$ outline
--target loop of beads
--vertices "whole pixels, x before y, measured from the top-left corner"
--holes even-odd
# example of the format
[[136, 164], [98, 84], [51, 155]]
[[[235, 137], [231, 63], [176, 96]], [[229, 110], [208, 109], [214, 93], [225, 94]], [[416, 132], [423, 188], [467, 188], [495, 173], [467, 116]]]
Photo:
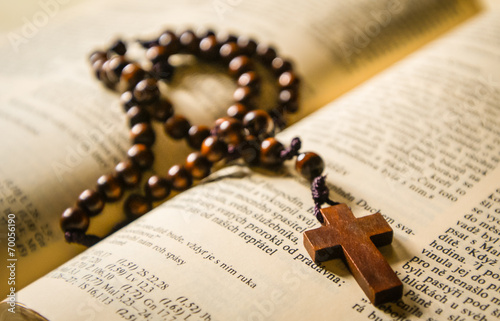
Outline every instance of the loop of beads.
[[[120, 101], [128, 117], [132, 146], [127, 153], [127, 159], [117, 164], [113, 173], [98, 177], [96, 188], [83, 191], [74, 206], [65, 210], [60, 219], [60, 224], [68, 242], [90, 246], [100, 240], [98, 236], [86, 234], [92, 217], [102, 212], [106, 202], [114, 202], [122, 198], [125, 190], [137, 188], [142, 180], [143, 172], [152, 167], [155, 157], [151, 148], [157, 139], [151, 121], [161, 122], [167, 135], [176, 140], [184, 139], [194, 151], [188, 155], [184, 163], [172, 166], [165, 177], [154, 175], [145, 180], [142, 194], [136, 192], [129, 194], [124, 203], [124, 211], [129, 222], [152, 209], [152, 202], [166, 199], [172, 190], [181, 191], [190, 187], [193, 182], [208, 176], [214, 163], [242, 158], [248, 165], [277, 166], [297, 155], [296, 170], [309, 180], [321, 174], [324, 168], [323, 159], [312, 152], [299, 154], [300, 140], [295, 139], [288, 150], [272, 136], [285, 125], [285, 114], [298, 111], [299, 79], [293, 70], [291, 62], [280, 57], [272, 47], [258, 44], [252, 39], [230, 35], [218, 38], [211, 30], [200, 36], [190, 30], [177, 34], [171, 31], [165, 31], [157, 39], [139, 42], [145, 50], [145, 55], [149, 63], [147, 68], [126, 57], [127, 45], [119, 40], [106, 51], [96, 51], [90, 55], [90, 62], [95, 75], [106, 87], [121, 92]], [[225, 66], [229, 75], [235, 80], [237, 87], [233, 95], [234, 102], [227, 110], [227, 116], [217, 119], [213, 128], [201, 125], [192, 125], [186, 117], [175, 113], [172, 103], [159, 92], [158, 81], [169, 82], [176, 70], [169, 62], [169, 57], [176, 54], [192, 55], [204, 62], [213, 63]], [[276, 107], [269, 111], [256, 108], [260, 90], [261, 76], [257, 73], [256, 64], [262, 65], [273, 76], [277, 91]]]

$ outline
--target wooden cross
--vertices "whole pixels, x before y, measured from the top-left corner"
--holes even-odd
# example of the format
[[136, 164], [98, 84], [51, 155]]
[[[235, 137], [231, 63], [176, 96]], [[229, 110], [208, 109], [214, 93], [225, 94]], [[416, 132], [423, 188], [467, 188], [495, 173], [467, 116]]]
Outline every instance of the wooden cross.
[[336, 258], [344, 258], [355, 279], [373, 304], [377, 305], [399, 299], [402, 295], [402, 283], [390, 266], [376, 247], [391, 244], [393, 236], [393, 231], [380, 213], [356, 218], [346, 204], [341, 204], [321, 209], [325, 221], [322, 227], [304, 232], [304, 244], [309, 254], [316, 263], [320, 263]]

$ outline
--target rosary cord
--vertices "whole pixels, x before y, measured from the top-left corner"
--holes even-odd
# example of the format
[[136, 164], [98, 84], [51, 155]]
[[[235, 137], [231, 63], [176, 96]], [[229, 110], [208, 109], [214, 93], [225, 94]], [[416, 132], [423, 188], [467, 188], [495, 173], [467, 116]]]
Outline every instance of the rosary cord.
[[318, 221], [323, 224], [324, 220], [323, 216], [321, 213], [321, 206], [325, 203], [331, 206], [341, 204], [334, 201], [329, 198], [329, 189], [326, 183], [326, 176], [321, 175], [314, 178], [311, 187], [312, 197], [314, 201], [314, 214]]

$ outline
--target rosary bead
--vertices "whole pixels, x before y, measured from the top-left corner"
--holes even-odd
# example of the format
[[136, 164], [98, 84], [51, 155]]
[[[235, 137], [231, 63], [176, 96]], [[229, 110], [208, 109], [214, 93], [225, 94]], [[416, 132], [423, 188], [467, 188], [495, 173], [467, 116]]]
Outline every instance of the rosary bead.
[[228, 63], [234, 58], [240, 54], [239, 48], [235, 42], [231, 41], [224, 44], [220, 47], [219, 54], [223, 62]]
[[168, 55], [166, 54], [166, 50], [164, 46], [151, 46], [146, 52], [146, 58], [150, 60], [152, 63], [156, 63], [160, 61], [165, 61], [168, 59]]
[[134, 220], [138, 218], [146, 213], [152, 209], [152, 205], [150, 201], [144, 196], [139, 194], [130, 194], [127, 198], [124, 203], [124, 211], [127, 216], [130, 220]]
[[85, 189], [79, 196], [77, 202], [77, 206], [84, 210], [89, 216], [94, 216], [98, 214], [103, 211], [104, 205], [104, 201], [103, 197], [100, 193], [89, 189]]
[[199, 46], [199, 51], [200, 57], [204, 59], [211, 60], [216, 59], [220, 48], [219, 44], [217, 41], [216, 37], [213, 35], [208, 35], [201, 40]]
[[157, 81], [153, 78], [149, 78], [139, 81], [134, 89], [133, 94], [136, 101], [140, 104], [147, 104], [151, 103], [155, 101], [159, 98], [160, 94], [159, 89], [157, 85]]
[[241, 36], [237, 38], [237, 44], [243, 54], [249, 56], [249, 57], [253, 56], [256, 52], [257, 44], [254, 40], [244, 36]]
[[271, 67], [273, 71], [273, 73], [277, 76], [281, 75], [284, 72], [293, 70], [292, 69], [292, 65], [289, 61], [285, 60], [280, 57], [277, 57], [273, 59], [271, 63]]
[[258, 90], [260, 87], [260, 79], [255, 71], [249, 71], [240, 75], [237, 81], [237, 85], [241, 87], [243, 87], [247, 86], [254, 90]]
[[227, 147], [226, 143], [214, 136], [208, 136], [203, 142], [201, 148], [201, 154], [207, 158], [210, 162], [214, 163], [224, 158], [227, 154]]
[[171, 182], [173, 190], [181, 191], [185, 190], [191, 186], [192, 184], [192, 176], [190, 172], [184, 167], [180, 165], [174, 165], [169, 169], [167, 179]]
[[174, 72], [174, 67], [167, 61], [169, 60], [162, 60], [164, 61], [159, 61], [154, 63], [152, 66], [150, 71], [151, 75], [157, 79], [169, 81], [172, 79]]
[[238, 151], [242, 158], [246, 163], [251, 165], [255, 165], [259, 162], [260, 152], [260, 142], [256, 137], [252, 135], [248, 135], [245, 139], [245, 141], [238, 146]]
[[210, 137], [210, 128], [206, 126], [200, 125], [195, 125], [191, 126], [188, 132], [187, 141], [190, 147], [191, 147], [198, 150], [200, 149], [203, 142], [209, 135]]
[[256, 51], [257, 57], [266, 65], [270, 65], [274, 58], [278, 57], [274, 48], [263, 44], [258, 44]]
[[243, 124], [248, 130], [251, 134], [257, 137], [267, 136], [273, 132], [274, 128], [274, 124], [273, 120], [267, 112], [263, 110], [254, 110], [249, 112], [244, 116], [243, 120]]
[[104, 61], [100, 69], [100, 70], [98, 78], [103, 84], [109, 88], [114, 90], [117, 82], [112, 78], [111, 80], [108, 75], [112, 75], [112, 73], [110, 69], [109, 60], [105, 60], [107, 61]]
[[238, 78], [244, 73], [252, 70], [253, 69], [253, 65], [251, 61], [247, 56], [241, 55], [232, 59], [229, 63], [229, 74], [234, 77]]
[[135, 100], [131, 91], [125, 91], [120, 97], [120, 101], [123, 107], [126, 112], [132, 107], [137, 105], [137, 103]]
[[157, 175], [152, 175], [147, 181], [144, 188], [147, 197], [155, 201], [163, 200], [170, 195], [171, 189], [170, 182], [166, 179]]
[[227, 109], [227, 115], [230, 117], [240, 120], [242, 120], [245, 115], [248, 111], [248, 108], [243, 105], [244, 104], [237, 103], [232, 105]]
[[172, 105], [170, 101], [165, 98], [161, 98], [146, 107], [149, 112], [154, 118], [155, 119], [159, 121], [164, 122], [174, 114], [174, 110]]
[[198, 53], [200, 40], [193, 31], [189, 30], [187, 30], [182, 33], [179, 37], [179, 41], [183, 49], [187, 51], [188, 53], [197, 55], [196, 54]]
[[190, 153], [186, 159], [185, 168], [192, 174], [193, 178], [200, 179], [204, 178], [209, 175], [211, 170], [212, 164], [208, 159], [199, 152]]
[[154, 130], [150, 124], [145, 122], [136, 124], [131, 128], [130, 133], [130, 137], [134, 145], [135, 144], [143, 144], [147, 146], [152, 146], [154, 143], [156, 139], [156, 135]]
[[244, 128], [242, 122], [234, 118], [224, 117], [226, 118], [221, 118], [216, 121], [216, 132], [220, 139], [221, 139], [227, 144], [236, 146], [244, 140]]
[[217, 34], [217, 41], [221, 44], [225, 44], [231, 42], [232, 42], [236, 43], [237, 39], [238, 38], [234, 35], [227, 32], [224, 32], [222, 31]]
[[130, 161], [122, 161], [116, 165], [115, 169], [117, 177], [119, 178], [124, 187], [128, 188], [132, 188], [136, 186], [140, 183], [141, 177], [142, 176], [139, 168]]
[[281, 164], [283, 160], [280, 156], [282, 150], [284, 150], [284, 146], [277, 140], [273, 136], [272, 138], [268, 138], [261, 142], [261, 147], [260, 160], [263, 165], [268, 166], [273, 166]]
[[119, 180], [114, 176], [110, 174], [102, 176], [98, 178], [97, 183], [97, 188], [100, 193], [104, 195], [105, 201], [110, 202], [116, 201], [120, 199], [123, 193], [123, 189], [121, 184]]
[[146, 73], [140, 66], [139, 64], [135, 63], [128, 63], [123, 69], [121, 73], [120, 80], [120, 87], [121, 91], [133, 90], [140, 81], [144, 79]]
[[177, 38], [176, 34], [171, 31], [164, 31], [166, 32], [162, 33], [158, 39], [158, 44], [161, 46], [165, 47], [165, 54], [169, 56], [173, 54], [178, 52], [180, 47], [179, 39]]
[[92, 65], [96, 62], [99, 61], [103, 61], [107, 60], [107, 56], [105, 52], [101, 51], [96, 51], [92, 52], [89, 58], [90, 62]]
[[299, 104], [297, 95], [295, 90], [289, 89], [285, 89], [280, 91], [278, 98], [278, 105], [283, 108], [286, 112], [293, 113], [297, 112], [299, 107]]
[[127, 154], [131, 161], [141, 169], [145, 169], [149, 168], [153, 165], [154, 159], [154, 155], [151, 149], [145, 145], [141, 144], [135, 144], [128, 150]]
[[71, 208], [67, 208], [63, 213], [60, 219], [60, 225], [61, 229], [65, 232], [70, 231], [77, 231], [86, 232], [89, 226], [90, 222], [89, 217], [85, 211], [78, 207], [73, 207]]
[[187, 136], [190, 128], [191, 127], [189, 121], [184, 117], [180, 115], [173, 115], [172, 117], [168, 118], [166, 122], [164, 123], [164, 127], [167, 134], [171, 136], [174, 139], [181, 139]]
[[137, 124], [142, 123], [149, 123], [150, 121], [150, 116], [148, 112], [147, 112], [143, 109], [137, 106], [132, 106], [126, 113], [129, 120], [129, 124], [131, 128], [132, 127]]
[[325, 167], [325, 163], [320, 156], [313, 152], [306, 152], [298, 155], [296, 161], [295, 167], [298, 172], [305, 178], [309, 180], [313, 180], [317, 176], [321, 175]]
[[279, 76], [278, 81], [279, 85], [283, 88], [288, 88], [297, 89], [300, 82], [299, 78], [291, 71], [286, 71]]
[[121, 40], [116, 40], [111, 46], [109, 50], [111, 52], [113, 52], [121, 56], [125, 55], [127, 49], [125, 43]]
[[108, 60], [108, 67], [106, 70], [108, 79], [114, 83], [118, 83], [120, 80], [122, 72], [125, 66], [129, 64], [126, 60], [124, 56], [114, 56]]
[[91, 66], [95, 76], [98, 80], [102, 81], [101, 77], [102, 71], [103, 66], [106, 61], [107, 60], [97, 60], [91, 64], [93, 65]]
[[253, 107], [255, 103], [255, 97], [254, 92], [250, 87], [246, 86], [244, 87], [238, 87], [235, 91], [233, 95], [234, 100], [238, 103], [240, 103], [247, 106]]

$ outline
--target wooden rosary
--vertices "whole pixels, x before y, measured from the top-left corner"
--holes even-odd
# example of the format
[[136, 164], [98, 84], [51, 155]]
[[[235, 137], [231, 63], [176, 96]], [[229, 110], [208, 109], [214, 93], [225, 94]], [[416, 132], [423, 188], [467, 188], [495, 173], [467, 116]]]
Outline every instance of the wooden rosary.
[[[252, 166], [277, 167], [296, 157], [295, 169], [304, 177], [312, 182], [311, 186], [316, 217], [324, 226], [304, 233], [304, 245], [315, 262], [319, 263], [336, 258], [343, 258], [370, 300], [376, 305], [398, 299], [402, 296], [402, 284], [382, 255], [375, 247], [390, 244], [394, 233], [380, 213], [355, 219], [347, 205], [331, 201], [323, 172], [325, 166], [321, 157], [313, 152], [299, 152], [301, 145], [299, 138], [293, 139], [288, 149], [274, 137], [274, 133], [285, 126], [286, 113], [295, 113], [298, 109], [300, 80], [295, 73], [291, 62], [278, 56], [275, 49], [245, 37], [238, 37], [229, 34], [222, 37], [209, 30], [201, 35], [189, 30], [179, 33], [165, 31], [157, 39], [139, 42], [145, 50], [147, 61], [146, 67], [126, 57], [127, 45], [119, 39], [106, 51], [96, 51], [90, 55], [90, 62], [97, 78], [108, 88], [122, 93], [120, 99], [129, 120], [132, 146], [127, 153], [128, 159], [117, 164], [113, 173], [98, 177], [96, 189], [87, 189], [80, 194], [75, 205], [65, 210], [59, 221], [67, 242], [80, 244], [89, 247], [101, 240], [98, 236], [86, 234], [91, 218], [102, 212], [106, 203], [121, 200], [125, 190], [137, 188], [141, 183], [143, 173], [152, 166], [155, 158], [151, 149], [157, 137], [150, 122], [155, 121], [163, 123], [165, 134], [176, 140], [185, 139], [188, 145], [195, 150], [188, 155], [184, 163], [172, 166], [165, 177], [153, 175], [144, 181], [143, 194], [131, 192], [123, 203], [127, 220], [125, 224], [152, 210], [152, 202], [167, 199], [172, 190], [182, 191], [190, 187], [194, 180], [202, 179], [210, 174], [213, 165], [240, 159]], [[223, 66], [236, 82], [237, 88], [233, 94], [234, 102], [227, 110], [227, 116], [217, 119], [212, 128], [201, 125], [192, 125], [186, 117], [176, 114], [170, 101], [159, 92], [158, 81], [169, 83], [176, 69], [169, 61], [170, 56], [179, 55], [192, 55], [203, 62]], [[257, 71], [256, 65], [261, 65], [274, 79], [277, 89], [277, 105], [269, 111], [256, 108], [262, 79]], [[332, 205], [327, 208], [320, 208], [325, 203]]]

